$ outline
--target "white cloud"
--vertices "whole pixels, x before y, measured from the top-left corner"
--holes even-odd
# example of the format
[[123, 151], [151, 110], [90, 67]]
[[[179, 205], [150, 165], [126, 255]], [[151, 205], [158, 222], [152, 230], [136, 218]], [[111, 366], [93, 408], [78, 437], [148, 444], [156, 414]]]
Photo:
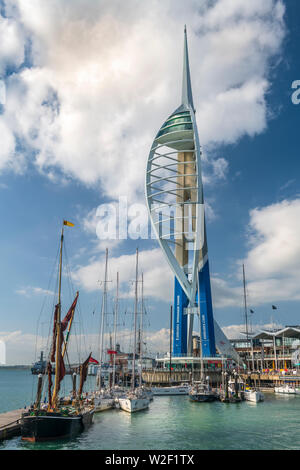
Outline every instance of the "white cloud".
[[49, 290], [38, 287], [31, 286], [27, 286], [16, 290], [15, 292], [20, 295], [24, 295], [26, 297], [30, 297], [33, 295], [54, 295], [54, 292]]
[[261, 208], [256, 208], [250, 212], [249, 237], [250, 248], [247, 256], [245, 262], [250, 283], [248, 285], [249, 295], [254, 298], [256, 302], [283, 300], [300, 300], [299, 286], [300, 278], [300, 199], [286, 200]]
[[[99, 185], [104, 194], [115, 199], [121, 194], [133, 199], [143, 191], [145, 163], [153, 137], [163, 121], [179, 104], [182, 57], [182, 25], [187, 22], [194, 93], [201, 143], [207, 147], [225, 142], [234, 142], [245, 134], [252, 136], [265, 130], [267, 116], [266, 93], [270, 85], [268, 74], [270, 58], [279, 53], [284, 33], [283, 17], [284, 9], [281, 0], [254, 1], [250, 2], [222, 0], [213, 3], [207, 0], [199, 5], [198, 1], [183, 2], [174, 0], [140, 2], [136, 0], [107, 2], [93, 1], [87, 6], [83, 0], [74, 0], [70, 9], [68, 1], [27, 0], [23, 2], [10, 2], [9, 9], [12, 16], [9, 21], [13, 33], [1, 62], [2, 68], [7, 62], [7, 57], [13, 57], [18, 65], [23, 59], [25, 39], [30, 39], [32, 67], [26, 68], [7, 79], [7, 101], [2, 119], [12, 134], [22, 141], [25, 154], [33, 160], [39, 170], [53, 178], [56, 172], [63, 172], [65, 178], [76, 178], [87, 185]], [[11, 143], [1, 160], [7, 162]]]
[[[162, 255], [160, 247], [150, 250], [144, 250], [139, 252], [139, 274], [143, 273], [144, 279], [144, 293], [145, 297], [152, 297], [161, 300], [170, 301], [172, 294], [173, 276], [170, 268]], [[115, 281], [117, 272], [120, 272], [120, 295], [123, 297], [132, 297], [134, 294], [134, 288], [136, 253], [115, 257], [109, 257], [108, 265], [109, 279]], [[85, 289], [89, 291], [93, 291], [100, 288], [98, 281], [104, 279], [104, 257], [102, 254], [100, 258], [91, 260], [86, 266], [79, 266], [74, 271], [72, 275], [73, 279]], [[107, 288], [115, 289], [115, 286], [112, 282]]]
[[16, 68], [22, 64], [24, 60], [24, 40], [25, 40], [21, 24], [16, 22], [15, 19], [5, 18], [0, 15], [0, 42], [1, 46], [0, 51], [0, 78], [4, 74], [7, 67]]
[[243, 295], [242, 284], [239, 286], [230, 285], [227, 281], [216, 276], [212, 275], [211, 278], [211, 284], [212, 294], [213, 306], [217, 308], [219, 307], [222, 308], [231, 307], [242, 306], [243, 299]]
[[15, 149], [15, 140], [13, 134], [5, 122], [1, 119], [0, 115], [0, 133], [1, 137], [0, 154], [0, 170], [12, 164], [13, 157]]
[[289, 275], [299, 272], [300, 258], [300, 199], [286, 200], [261, 208], [256, 208], [250, 212], [249, 237], [249, 241], [251, 248], [246, 259], [248, 272], [253, 279], [271, 275], [278, 277]]
[[[242, 306], [243, 302], [242, 271], [242, 263], [245, 263], [248, 301], [252, 306], [267, 303], [274, 303], [278, 301], [300, 301], [299, 283], [300, 279], [300, 199], [282, 201], [262, 208], [257, 208], [250, 211], [250, 221], [247, 229], [248, 239], [248, 251], [244, 259], [237, 262], [238, 269], [233, 280], [229, 282], [217, 276], [212, 277], [212, 289], [215, 306], [219, 307]], [[239, 284], [235, 283], [238, 278]]]
[[[223, 327], [222, 328], [223, 331], [227, 338], [232, 339], [245, 338], [245, 334], [242, 334], [243, 332], [245, 333], [245, 324], [234, 324], [236, 325], [231, 325]], [[268, 324], [254, 325], [252, 327], [252, 331], [256, 334], [261, 330], [268, 330], [275, 329], [273, 328], [279, 329], [284, 327], [284, 325], [277, 323], [266, 323]]]

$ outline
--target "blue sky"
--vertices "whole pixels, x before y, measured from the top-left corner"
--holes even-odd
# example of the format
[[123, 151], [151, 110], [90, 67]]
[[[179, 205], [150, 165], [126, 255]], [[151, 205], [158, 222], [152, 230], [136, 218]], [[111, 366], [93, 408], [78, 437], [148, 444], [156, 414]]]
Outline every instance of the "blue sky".
[[[280, 324], [298, 324], [300, 293], [300, 203], [298, 138], [300, 107], [291, 103], [292, 82], [300, 78], [299, 39], [300, 4], [296, 0], [256, 2], [246, 6], [241, 1], [187, 2], [184, 10], [179, 1], [160, 3], [153, 0], [151, 9], [132, 0], [132, 7], [123, 12], [122, 5], [75, 0], [72, 12], [64, 0], [53, 3], [29, 1], [24, 3], [13, 1], [1, 2], [2, 12], [0, 33], [4, 46], [0, 56], [0, 74], [6, 85], [6, 101], [0, 108], [1, 147], [0, 152], [1, 270], [0, 335], [9, 345], [9, 362], [20, 362], [24, 351], [27, 363], [31, 361], [35, 331], [57, 251], [61, 221], [65, 218], [75, 223], [75, 228], [66, 228], [66, 240], [74, 289], [80, 290], [80, 308], [88, 335], [94, 333], [97, 322], [92, 310], [99, 312], [101, 295], [98, 280], [103, 278], [105, 241], [99, 241], [96, 234], [96, 208], [103, 203], [118, 200], [119, 195], [128, 197], [129, 204], [144, 204], [144, 170], [151, 143], [163, 121], [180, 103], [183, 32], [183, 24], [187, 23], [194, 100], [197, 111], [199, 136], [204, 150], [204, 191], [210, 208], [207, 232], [216, 319], [230, 336], [237, 335], [244, 321], [241, 263], [245, 261], [250, 305], [254, 310], [253, 325], [269, 324], [271, 316]], [[130, 281], [134, 275], [134, 256], [137, 245], [141, 252], [141, 268], [145, 273], [145, 290], [154, 350], [166, 343], [173, 279], [156, 242], [152, 240], [127, 240], [120, 243], [110, 243], [110, 279], [115, 279], [118, 268], [123, 282], [122, 310], [132, 308], [132, 299], [127, 297]], [[43, 322], [48, 318], [52, 297], [43, 312]], [[71, 299], [66, 284], [64, 299], [66, 308]], [[55, 3], [61, 12], [56, 22]], [[278, 310], [272, 311], [271, 304], [277, 305]]]

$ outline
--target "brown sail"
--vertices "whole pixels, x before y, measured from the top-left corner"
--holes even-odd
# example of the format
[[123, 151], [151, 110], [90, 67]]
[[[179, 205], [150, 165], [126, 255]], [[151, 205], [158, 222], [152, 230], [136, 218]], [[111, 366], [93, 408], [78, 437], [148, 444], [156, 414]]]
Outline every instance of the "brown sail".
[[67, 327], [69, 322], [72, 318], [76, 307], [79, 294], [78, 290], [75, 297], [75, 298], [69, 310], [64, 318], [61, 323], [61, 330], [62, 332], [66, 330]]
[[93, 353], [90, 353], [87, 359], [81, 364], [80, 369], [80, 383], [78, 393], [78, 397], [80, 398], [82, 393], [84, 382], [86, 381], [88, 369], [89, 359], [90, 361], [91, 355]]

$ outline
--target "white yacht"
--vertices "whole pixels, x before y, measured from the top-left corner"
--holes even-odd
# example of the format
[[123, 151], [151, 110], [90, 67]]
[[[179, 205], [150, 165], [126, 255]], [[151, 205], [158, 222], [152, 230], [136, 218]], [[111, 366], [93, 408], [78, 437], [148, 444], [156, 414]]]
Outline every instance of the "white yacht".
[[114, 408], [115, 401], [113, 397], [107, 392], [103, 390], [97, 390], [99, 391], [90, 392], [86, 398], [86, 402], [89, 404], [93, 405], [95, 413], [103, 411]]
[[[130, 413], [143, 410], [148, 408], [150, 403], [150, 399], [146, 391], [142, 385], [142, 359], [141, 361], [142, 354], [141, 349], [139, 353], [141, 365], [140, 372], [140, 387], [135, 388], [135, 378], [136, 372], [135, 368], [136, 360], [136, 333], [137, 325], [138, 303], [138, 248], [136, 251], [136, 269], [135, 292], [135, 297], [134, 320], [134, 343], [132, 371], [132, 379], [131, 390], [123, 397], [118, 398], [119, 407], [123, 410]], [[142, 292], [143, 290], [143, 276], [142, 278]]]
[[244, 397], [246, 401], [248, 401], [255, 402], [255, 403], [264, 401], [264, 395], [261, 391], [253, 389], [247, 389], [245, 390], [244, 391]]
[[94, 402], [94, 411], [95, 413], [108, 410], [114, 408], [115, 402], [114, 398], [107, 398], [100, 396], [99, 397], [95, 397]]
[[130, 413], [143, 410], [148, 408], [150, 403], [150, 400], [147, 395], [144, 391], [138, 388], [130, 392], [124, 397], [122, 397], [118, 398], [118, 402], [121, 409]]
[[292, 395], [300, 394], [300, 390], [295, 388], [295, 387], [288, 384], [283, 385], [279, 386], [278, 386], [274, 388], [274, 392], [278, 394], [294, 394]]

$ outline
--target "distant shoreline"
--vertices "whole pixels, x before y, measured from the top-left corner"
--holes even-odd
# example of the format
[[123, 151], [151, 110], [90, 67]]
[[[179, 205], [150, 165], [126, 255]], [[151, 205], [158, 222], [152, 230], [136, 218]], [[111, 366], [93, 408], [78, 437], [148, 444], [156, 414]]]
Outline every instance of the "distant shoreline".
[[29, 369], [33, 366], [31, 365], [0, 365], [0, 369]]

